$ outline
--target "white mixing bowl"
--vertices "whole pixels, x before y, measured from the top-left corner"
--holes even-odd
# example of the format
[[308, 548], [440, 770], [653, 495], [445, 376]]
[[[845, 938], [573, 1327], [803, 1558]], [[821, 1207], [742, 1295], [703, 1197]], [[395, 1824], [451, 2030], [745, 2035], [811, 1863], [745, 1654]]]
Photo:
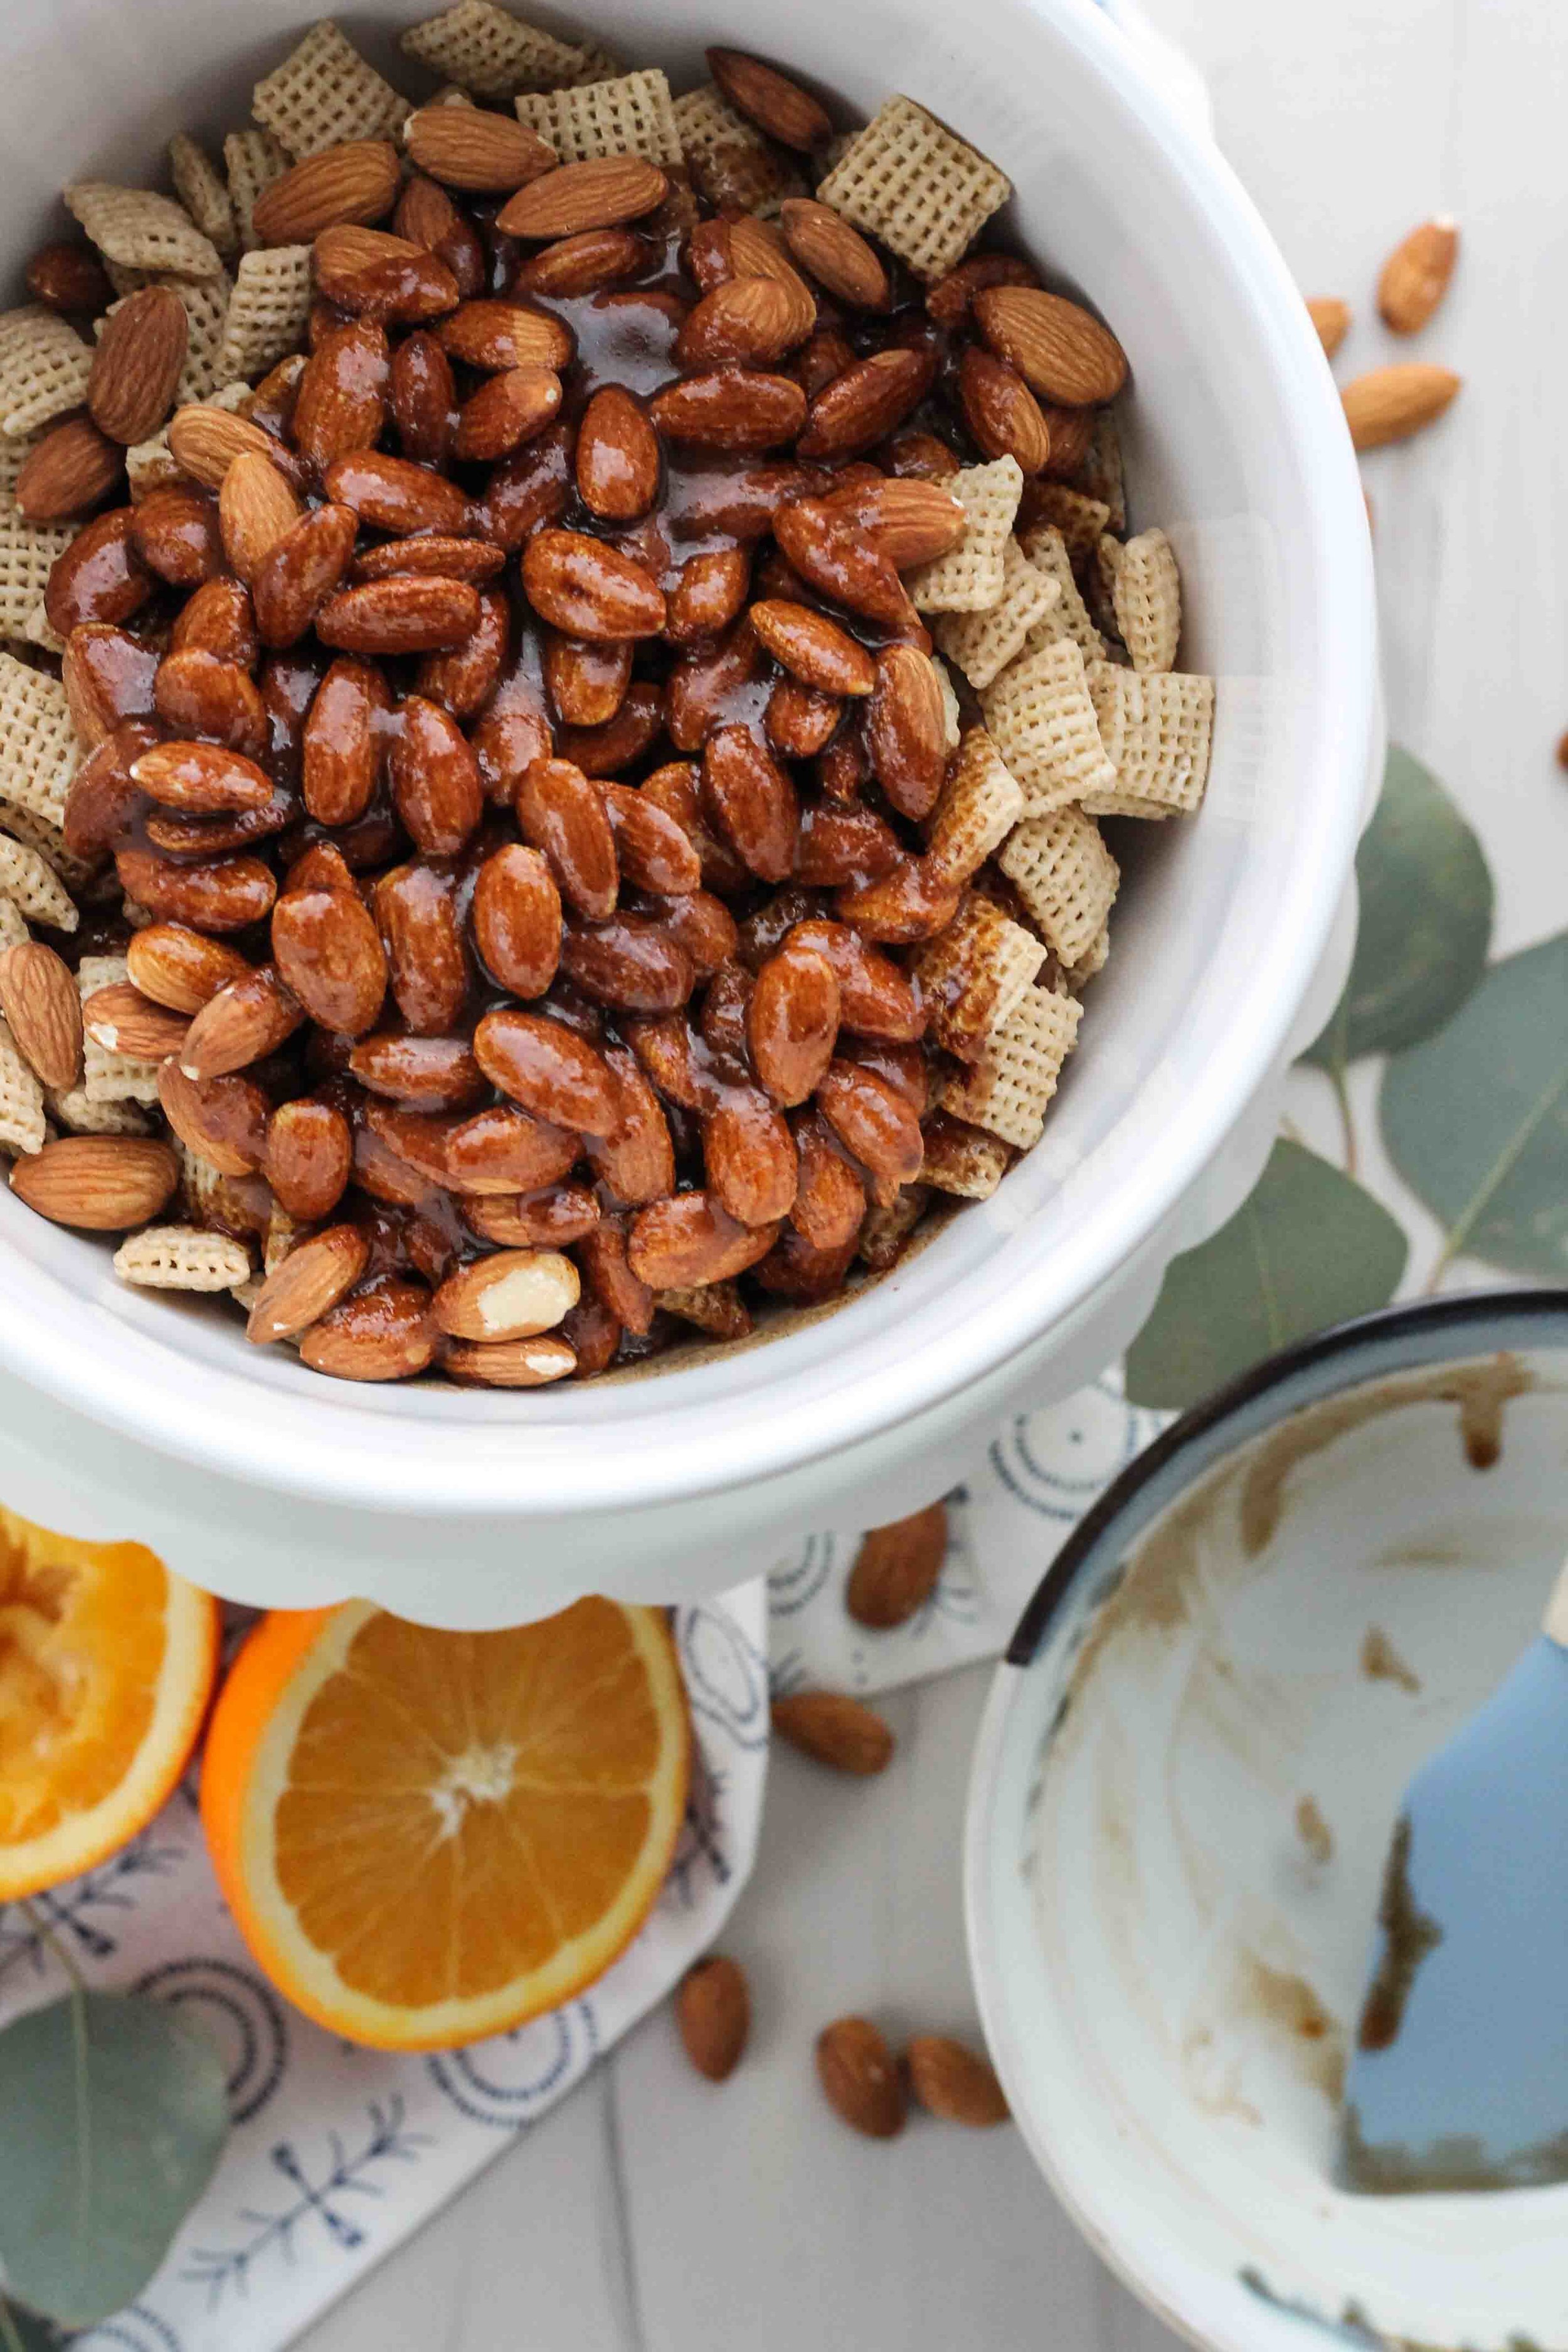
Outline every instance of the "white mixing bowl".
[[[1298, 293], [1241, 190], [1202, 134], [1184, 124], [1123, 38], [1082, 0], [973, 0], [958, 14], [896, 0], [803, 0], [784, 16], [753, 0], [722, 0], [697, 27], [676, 7], [604, 0], [593, 27], [627, 58], [663, 63], [681, 88], [701, 78], [700, 41], [718, 37], [777, 56], [868, 112], [894, 87], [926, 103], [1001, 163], [1016, 184], [1016, 233], [1112, 323], [1133, 363], [1125, 435], [1135, 518], [1170, 529], [1186, 583], [1185, 661], [1220, 679], [1211, 784], [1196, 821], [1146, 830], [1129, 862], [1113, 947], [1044, 1141], [984, 1203], [843, 1310], [773, 1343], [649, 1377], [499, 1397], [427, 1387], [370, 1391], [317, 1379], [283, 1353], [251, 1350], [226, 1307], [176, 1307], [116, 1285], [104, 1252], [1, 1198], [0, 1486], [8, 1501], [84, 1532], [135, 1533], [226, 1592], [284, 1601], [368, 1591], [416, 1616], [472, 1624], [526, 1616], [591, 1585], [664, 1594], [732, 1582], [768, 1536], [865, 1490], [863, 1524], [939, 1492], [972, 1430], [1021, 1390], [1063, 1392], [1112, 1355], [1138, 1325], [1170, 1255], [1226, 1213], [1266, 1149], [1272, 1103], [1244, 1118], [1335, 983], [1307, 1003], [1348, 875], [1376, 737], [1373, 600], [1363, 503], [1337, 401]], [[0, 113], [7, 157], [6, 276], [60, 220], [55, 192], [68, 176], [147, 178], [174, 129], [214, 135], [246, 118], [247, 87], [304, 29], [302, 0], [259, 0], [243, 11], [156, 0], [12, 0], [0, 21]], [[367, 26], [348, 27], [408, 88], [409, 69]]]
[[1106, 1492], [1053, 1560], [997, 1675], [976, 1748], [967, 1818], [965, 1885], [970, 1952], [985, 2032], [1020, 2127], [1052, 2187], [1092, 2242], [1153, 2310], [1207, 2352], [1301, 2352], [1334, 2342], [1378, 2352], [1492, 2352], [1568, 2342], [1568, 2184], [1487, 2194], [1352, 2195], [1332, 2186], [1339, 2087], [1362, 1997], [1390, 1839], [1410, 1777], [1485, 1700], [1532, 1639], [1568, 1543], [1568, 1293], [1500, 1290], [1438, 1298], [1374, 1315], [1285, 1350], [1172, 1426]]

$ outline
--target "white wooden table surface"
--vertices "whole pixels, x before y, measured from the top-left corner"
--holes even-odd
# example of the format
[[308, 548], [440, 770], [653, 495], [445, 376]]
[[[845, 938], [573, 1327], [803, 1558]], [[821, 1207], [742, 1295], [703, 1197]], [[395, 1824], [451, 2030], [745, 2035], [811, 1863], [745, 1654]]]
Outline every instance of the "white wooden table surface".
[[[738, 2076], [714, 2091], [686, 2068], [667, 2014], [655, 2015], [562, 2106], [309, 2334], [313, 2352], [1156, 2352], [1174, 2340], [1102, 2271], [1045, 2192], [1016, 2135], [913, 2126], [891, 2147], [857, 2141], [826, 2112], [812, 2079], [811, 2040], [826, 2019], [862, 2008], [897, 2027], [975, 2031], [960, 1919], [959, 1838], [969, 1749], [988, 1676], [976, 1669], [893, 1699], [900, 1759], [882, 1781], [847, 1787], [785, 1753], [774, 1757], [760, 1865], [724, 1940], [752, 1974], [754, 2042]], [[1459, 368], [1467, 385], [1451, 415], [1422, 442], [1371, 459], [1391, 727], [1449, 783], [1483, 833], [1499, 875], [1497, 946], [1506, 952], [1562, 925], [1568, 900], [1568, 786], [1551, 753], [1568, 716], [1568, 581], [1555, 535], [1568, 509], [1562, 325], [1568, 224], [1560, 195], [1568, 25], [1553, 0], [1145, 0], [1210, 78], [1219, 136], [1306, 291], [1343, 294], [1358, 311], [1342, 375], [1391, 352], [1370, 300], [1381, 256], [1415, 220], [1446, 208], [1461, 219], [1466, 248], [1447, 308], [1415, 348]], [[1292, 1108], [1310, 1141], [1334, 1150], [1338, 1129], [1318, 1080], [1302, 1077]], [[1398, 1192], [1373, 1147], [1367, 1172]]]

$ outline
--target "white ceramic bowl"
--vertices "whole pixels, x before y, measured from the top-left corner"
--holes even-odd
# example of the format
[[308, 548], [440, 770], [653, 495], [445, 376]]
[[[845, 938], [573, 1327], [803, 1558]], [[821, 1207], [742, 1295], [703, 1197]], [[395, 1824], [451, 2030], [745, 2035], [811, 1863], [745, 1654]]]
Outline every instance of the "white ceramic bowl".
[[987, 2035], [1017, 2118], [1049, 2182], [1098, 2249], [1161, 2316], [1214, 2352], [1301, 2352], [1304, 2318], [1352, 2343], [1490, 2352], [1568, 2339], [1567, 2187], [1477, 2196], [1350, 2197], [1329, 2184], [1340, 2070], [1361, 1997], [1390, 1833], [1412, 1771], [1490, 1691], [1532, 1637], [1568, 1543], [1568, 1300], [1560, 1293], [1494, 1292], [1435, 1301], [1367, 1318], [1273, 1360], [1171, 1428], [1115, 1483], [1051, 1565], [997, 1678], [976, 1750], [967, 1828], [966, 1893], [971, 1954]]
[[[649, 1379], [487, 1398], [433, 1386], [373, 1391], [317, 1380], [284, 1353], [250, 1350], [226, 1308], [176, 1306], [116, 1286], [102, 1251], [0, 1199], [0, 1363], [16, 1374], [5, 1480], [76, 1495], [78, 1521], [135, 1500], [136, 1527], [226, 1589], [265, 1599], [368, 1590], [412, 1613], [477, 1623], [551, 1606], [595, 1580], [631, 1591], [730, 1582], [766, 1528], [803, 1521], [874, 1471], [907, 1508], [941, 1486], [960, 1433], [1042, 1364], [1064, 1386], [1097, 1368], [1134, 1329], [1171, 1252], [1194, 1237], [1186, 1202], [1285, 1051], [1342, 899], [1375, 741], [1373, 621], [1363, 505], [1339, 408], [1296, 289], [1228, 169], [1152, 86], [1136, 55], [1084, 0], [972, 0], [960, 16], [897, 0], [804, 0], [784, 19], [756, 0], [722, 0], [698, 28], [676, 8], [604, 0], [594, 26], [626, 57], [663, 62], [682, 87], [701, 77], [700, 41], [715, 36], [780, 55], [867, 111], [897, 86], [970, 133], [1016, 180], [1017, 233], [1104, 311], [1131, 352], [1135, 382], [1126, 434], [1135, 514], [1170, 527], [1186, 581], [1186, 661], [1220, 677], [1212, 782], [1201, 818], [1141, 838], [1131, 859], [1111, 956], [1045, 1139], [989, 1202], [842, 1312], [773, 1344]], [[309, 20], [301, 0], [261, 0], [243, 12], [162, 0], [12, 0], [0, 23], [0, 109], [7, 155], [6, 269], [58, 222], [54, 192], [71, 174], [143, 177], [175, 127], [213, 135], [245, 116], [247, 88]], [[1203, 1220], [1222, 1214], [1267, 1140], [1264, 1117]], [[412, 86], [363, 14], [349, 29]]]

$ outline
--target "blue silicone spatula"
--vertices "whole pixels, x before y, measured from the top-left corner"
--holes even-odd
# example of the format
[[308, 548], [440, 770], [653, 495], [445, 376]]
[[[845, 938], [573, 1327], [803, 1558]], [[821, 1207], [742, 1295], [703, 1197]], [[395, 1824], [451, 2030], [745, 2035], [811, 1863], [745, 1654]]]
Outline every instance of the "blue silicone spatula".
[[1336, 2177], [1342, 2187], [1365, 2192], [1506, 2189], [1568, 2179], [1568, 1565], [1548, 1602], [1542, 1632], [1495, 1693], [1411, 1781], [1391, 1845], [1378, 1914], [1378, 1935], [1344, 2088]]

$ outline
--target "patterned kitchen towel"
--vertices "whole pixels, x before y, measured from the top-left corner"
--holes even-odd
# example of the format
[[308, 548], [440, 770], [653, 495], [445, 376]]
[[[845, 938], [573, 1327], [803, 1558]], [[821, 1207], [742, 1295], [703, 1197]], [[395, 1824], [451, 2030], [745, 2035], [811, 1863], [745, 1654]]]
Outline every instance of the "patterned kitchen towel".
[[848, 1524], [817, 1530], [789, 1549], [767, 1574], [772, 1686], [779, 1693], [821, 1685], [864, 1693], [886, 1689], [1001, 1653], [1052, 1554], [1105, 1486], [1173, 1417], [1125, 1402], [1119, 1366], [1063, 1402], [1010, 1418], [947, 1501], [950, 1542], [941, 1577], [929, 1600], [896, 1630], [868, 1631], [847, 1615], [843, 1591], [863, 1530]]
[[[282, 2002], [256, 1970], [216, 1888], [190, 1789], [183, 1789], [145, 1832], [109, 1862], [28, 1906], [97, 1986], [149, 1992], [188, 2008], [227, 2053], [234, 2129], [217, 2170], [156, 2277], [136, 2305], [72, 2340], [90, 2352], [276, 2352], [577, 2083], [595, 2061], [660, 2000], [719, 1932], [753, 1864], [769, 1739], [763, 1591], [756, 1583], [716, 1601], [678, 1610], [674, 1622], [696, 1738], [692, 1801], [670, 1877], [643, 1932], [591, 1993], [516, 2032], [448, 2054], [405, 2055], [353, 2047], [320, 2030]], [[0, 2021], [65, 1990], [61, 1969], [21, 1906], [0, 1906]]]

